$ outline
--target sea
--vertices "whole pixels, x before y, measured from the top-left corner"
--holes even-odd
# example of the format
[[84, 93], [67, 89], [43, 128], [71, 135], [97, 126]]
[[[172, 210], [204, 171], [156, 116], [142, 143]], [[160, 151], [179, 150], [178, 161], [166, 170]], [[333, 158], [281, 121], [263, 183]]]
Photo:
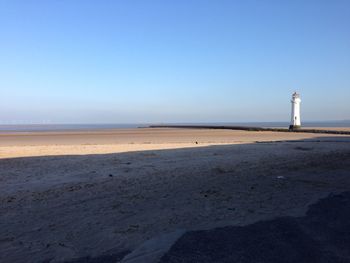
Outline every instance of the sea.
[[[60, 132], [69, 131], [94, 130], [124, 129], [137, 128], [142, 128], [147, 127], [151, 125], [206, 125], [229, 126], [229, 125], [236, 126], [259, 127], [270, 127], [274, 128], [279, 127], [289, 127], [289, 122], [206, 122], [196, 122], [189, 122], [183, 123], [177, 122], [179, 123], [151, 123], [115, 124], [0, 124], [0, 133], [17, 132], [53, 132], [62, 131]], [[309, 127], [350, 127], [350, 120], [346, 120], [344, 121], [329, 121], [319, 122], [315, 121], [305, 122], [302, 123], [302, 127], [306, 128]]]

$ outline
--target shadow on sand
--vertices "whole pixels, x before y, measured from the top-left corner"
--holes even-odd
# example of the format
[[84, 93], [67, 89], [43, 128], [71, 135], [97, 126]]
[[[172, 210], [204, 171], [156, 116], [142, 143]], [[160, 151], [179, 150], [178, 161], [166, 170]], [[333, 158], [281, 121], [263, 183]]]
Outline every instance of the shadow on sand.
[[292, 217], [283, 217], [257, 223], [242, 227], [232, 226], [203, 231], [194, 231], [184, 234], [161, 259], [161, 263], [199, 262], [203, 263], [220, 262], [248, 263], [252, 262], [267, 263], [326, 263], [339, 263], [350, 262], [350, 191], [339, 195], [332, 195], [311, 206], [305, 217], [296, 218]]
[[[327, 174], [338, 169], [349, 173], [350, 161], [350, 137], [339, 137], [317, 137], [305, 140], [270, 142], [258, 142], [250, 144], [224, 145], [168, 150], [161, 150], [95, 155], [31, 157], [0, 160], [1, 187], [0, 232], [2, 238], [0, 242], [0, 261], [9, 262], [16, 259], [20, 262], [57, 262], [59, 257], [68, 263], [98, 263], [117, 262], [130, 252], [125, 244], [130, 238], [134, 247], [141, 239], [148, 239], [165, 232], [180, 228], [192, 229], [204, 222], [208, 226], [212, 221], [233, 222], [240, 216], [245, 220], [252, 213], [250, 207], [259, 201], [259, 205], [272, 205], [269, 200], [281, 200], [280, 205], [289, 205], [291, 199], [301, 198], [304, 190], [312, 191], [310, 185], [317, 188], [317, 194], [342, 189], [350, 189], [344, 182], [345, 175], [339, 183], [334, 175], [325, 183], [318, 176], [317, 172]], [[350, 234], [350, 194], [345, 194], [325, 199], [312, 207], [306, 217], [298, 218], [286, 217], [250, 224], [244, 227], [230, 226], [208, 230], [190, 231], [183, 235], [162, 258], [162, 262], [349, 262]], [[298, 173], [290, 180], [276, 181], [277, 176]], [[304, 178], [310, 171], [315, 171], [310, 178]], [[141, 232], [145, 237], [136, 236]]]

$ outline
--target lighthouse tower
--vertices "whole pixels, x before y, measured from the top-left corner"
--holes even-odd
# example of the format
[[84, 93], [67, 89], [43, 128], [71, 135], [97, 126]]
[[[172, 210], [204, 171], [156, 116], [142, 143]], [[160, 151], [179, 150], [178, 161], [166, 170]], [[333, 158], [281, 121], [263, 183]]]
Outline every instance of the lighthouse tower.
[[297, 129], [301, 127], [300, 112], [300, 105], [301, 101], [300, 96], [297, 92], [294, 92], [292, 96], [291, 105], [292, 103], [291, 118], [291, 122], [289, 128], [289, 129], [294, 130], [292, 129]]

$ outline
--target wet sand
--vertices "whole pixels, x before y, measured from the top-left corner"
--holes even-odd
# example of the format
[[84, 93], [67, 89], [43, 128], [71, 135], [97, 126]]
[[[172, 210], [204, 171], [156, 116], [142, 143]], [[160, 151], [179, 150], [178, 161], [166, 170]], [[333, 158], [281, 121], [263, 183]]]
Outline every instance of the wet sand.
[[281, 216], [302, 216], [310, 205], [331, 192], [336, 193], [350, 190], [350, 136], [337, 136], [290, 133], [173, 129], [134, 129], [98, 132], [14, 134], [0, 134], [0, 262], [62, 262], [87, 257], [115, 256], [114, 261], [143, 244], [147, 240], [179, 230], [198, 230], [231, 225], [244, 225]]

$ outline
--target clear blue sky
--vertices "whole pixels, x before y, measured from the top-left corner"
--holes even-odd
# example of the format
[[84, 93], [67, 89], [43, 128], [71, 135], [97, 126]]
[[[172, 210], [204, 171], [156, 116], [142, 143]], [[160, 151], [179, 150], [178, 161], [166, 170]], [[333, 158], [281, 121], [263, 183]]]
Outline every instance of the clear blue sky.
[[65, 0], [58, 1], [0, 0], [0, 123], [39, 123], [45, 121], [56, 123], [113, 123], [156, 122], [289, 121], [291, 93], [295, 90], [300, 91], [302, 98], [302, 120], [329, 120], [350, 119], [350, 1], [330, 0], [251, 1], [213, 0], [136, 1], [132, 0], [91, 1]]

